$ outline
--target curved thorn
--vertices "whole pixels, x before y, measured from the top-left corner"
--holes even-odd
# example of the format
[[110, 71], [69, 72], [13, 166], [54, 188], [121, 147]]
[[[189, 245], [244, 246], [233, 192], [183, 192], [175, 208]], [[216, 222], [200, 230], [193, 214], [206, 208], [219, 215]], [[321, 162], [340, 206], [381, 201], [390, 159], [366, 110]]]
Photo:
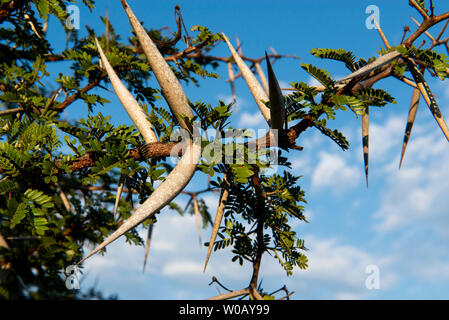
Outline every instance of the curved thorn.
[[362, 141], [363, 147], [364, 161], [365, 169], [366, 185], [368, 188], [368, 171], [369, 151], [369, 107], [367, 106], [366, 105], [365, 112], [362, 116]]
[[242, 75], [250, 90], [250, 91], [267, 123], [270, 125], [270, 111], [262, 101], [268, 102], [269, 98], [260, 84], [254, 75], [246, 64], [242, 59], [237, 53], [225, 34], [223, 32], [222, 34], [228, 46], [232, 56], [240, 70]]
[[[217, 209], [215, 218], [212, 231], [211, 236], [209, 243], [207, 255], [203, 271], [204, 273], [205, 271], [208, 263], [214, 244], [223, 216], [225, 207], [225, 202], [227, 201], [229, 193], [227, 189], [223, 188], [220, 196], [219, 203]], [[226, 176], [225, 179], [226, 181]]]
[[[121, 81], [107, 59], [99, 43], [97, 38], [95, 38], [96, 43], [100, 56], [102, 64], [108, 74], [111, 83], [115, 92], [121, 103], [143, 137], [146, 143], [153, 143], [158, 141], [152, 125], [147, 119], [146, 115], [135, 99]], [[118, 205], [124, 184], [123, 183], [118, 186], [117, 191], [114, 208], [114, 218], [116, 218]]]
[[[176, 167], [170, 172], [166, 178], [150, 196], [135, 212], [132, 216], [83, 259], [77, 264], [80, 264], [118, 238], [145, 220], [164, 207], [181, 192], [191, 179], [199, 162], [201, 155], [201, 146], [199, 137], [191, 138], [184, 142], [185, 152]], [[165, 98], [176, 117], [183, 121], [179, 121], [182, 128], [188, 130], [191, 135], [194, 134], [192, 126], [187, 124], [180, 115], [184, 115], [193, 119], [193, 113], [188, 104], [185, 94], [176, 77], [164, 59], [133, 14], [125, 0], [121, 1], [137, 35], [140, 43], [147, 55], [148, 61], [158, 81]], [[148, 130], [148, 128], [143, 128], [143, 130]]]
[[419, 89], [415, 88], [413, 91], [411, 103], [409, 111], [408, 116], [407, 122], [404, 135], [403, 144], [402, 148], [400, 161], [399, 168], [401, 168], [402, 163], [405, 152], [411, 133], [412, 129], [416, 116], [420, 100], [421, 94]]
[[80, 264], [118, 238], [148, 218], [153, 216], [155, 212], [160, 210], [181, 192], [193, 176], [196, 167], [201, 155], [201, 147], [198, 141], [185, 141], [188, 145], [183, 156], [177, 165], [160, 185], [140, 207], [115, 231], [109, 236], [89, 254], [78, 263]]
[[151, 123], [147, 120], [147, 116], [134, 98], [118, 77], [114, 70], [107, 59], [96, 37], [95, 40], [101, 59], [103, 66], [107, 72], [111, 83], [116, 94], [124, 108], [139, 131], [142, 135], [146, 143], [150, 143], [157, 142], [157, 138], [155, 134]]
[[267, 67], [269, 86], [270, 111], [271, 121], [271, 128], [273, 129], [282, 130], [285, 116], [284, 98], [278, 82], [274, 72], [268, 56], [266, 52], [265, 52]]
[[182, 128], [192, 133], [192, 129], [181, 116], [183, 115], [193, 119], [193, 113], [188, 103], [188, 100], [177, 78], [147, 33], [138, 20], [125, 0], [121, 0], [123, 6], [131, 24], [135, 32], [141, 46], [148, 60], [150, 66], [161, 88], [162, 93], [173, 113], [176, 117], [181, 127]]
[[336, 80], [336, 84], [344, 82], [348, 80], [350, 80], [356, 77], [359, 77], [371, 72], [372, 71], [379, 68], [395, 59], [396, 59], [402, 55], [396, 50], [381, 56], [374, 61], [368, 64], [351, 74], [337, 81]]

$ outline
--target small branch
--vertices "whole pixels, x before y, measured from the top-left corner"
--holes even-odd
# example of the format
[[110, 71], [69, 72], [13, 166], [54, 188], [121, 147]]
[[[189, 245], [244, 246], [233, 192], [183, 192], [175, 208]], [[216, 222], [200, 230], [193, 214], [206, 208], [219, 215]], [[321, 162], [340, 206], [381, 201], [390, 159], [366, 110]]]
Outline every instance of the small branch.
[[449, 12], [444, 13], [438, 16], [429, 17], [429, 18], [424, 20], [420, 27], [404, 42], [404, 44], [406, 48], [410, 48], [415, 40], [431, 27], [436, 24], [440, 22], [449, 18]]
[[[427, 31], [425, 31], [425, 33], [432, 41], [433, 44], [436, 41], [434, 37]], [[412, 17], [410, 17], [413, 21], [418, 27], [418, 29], [421, 25], [418, 21], [411, 16]]]
[[410, 32], [410, 28], [407, 26], [404, 27], [403, 35], [401, 41], [401, 45], [404, 41], [405, 37], [408, 32]]
[[250, 293], [250, 291], [247, 287], [246, 289], [243, 289], [227, 293], [212, 297], [207, 299], [208, 300], [225, 300], [237, 297], [244, 295], [246, 295]]
[[437, 37], [436, 39], [438, 42], [444, 33], [449, 23], [449, 20], [447, 20], [445, 24], [440, 32], [440, 33]]
[[279, 299], [280, 300], [285, 300], [283, 299], [290, 300], [289, 297], [295, 293], [295, 291], [294, 291], [293, 291], [289, 293], [285, 296]]
[[430, 18], [426, 11], [414, 0], [409, 0], [409, 4], [417, 10], [423, 18], [425, 20], [426, 20]]
[[71, 96], [67, 97], [62, 103], [51, 109], [58, 112], [61, 112], [70, 105], [74, 102], [81, 97], [81, 95], [86, 93], [97, 86], [98, 86], [101, 81], [107, 77], [107, 72], [104, 71], [99, 77], [92, 82], [88, 84], [79, 91]]
[[213, 283], [217, 283], [218, 285], [224, 289], [229, 292], [231, 292], [234, 290], [231, 290], [226, 287], [221, 283], [218, 280], [214, 275], [212, 278], [212, 280], [209, 284], [209, 286], [213, 284]]

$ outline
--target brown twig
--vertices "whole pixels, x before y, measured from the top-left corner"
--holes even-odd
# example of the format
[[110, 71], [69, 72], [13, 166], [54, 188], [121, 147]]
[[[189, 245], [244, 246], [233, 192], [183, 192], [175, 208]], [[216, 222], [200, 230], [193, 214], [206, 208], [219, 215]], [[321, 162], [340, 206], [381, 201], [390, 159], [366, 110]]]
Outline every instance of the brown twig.
[[[404, 44], [406, 48], [410, 48], [415, 40], [425, 32], [431, 27], [440, 22], [449, 18], [449, 12], [444, 13], [438, 16], [429, 17], [425, 19], [417, 30], [413, 33], [409, 37], [405, 42], [404, 40]], [[410, 0], [413, 1], [415, 0]]]
[[216, 296], [212, 297], [206, 300], [225, 300], [237, 297], [244, 295], [246, 295], [250, 293], [250, 290], [247, 288], [243, 289], [230, 292]]
[[421, 15], [425, 20], [430, 18], [427, 12], [414, 0], [409, 0], [409, 4], [415, 8]]

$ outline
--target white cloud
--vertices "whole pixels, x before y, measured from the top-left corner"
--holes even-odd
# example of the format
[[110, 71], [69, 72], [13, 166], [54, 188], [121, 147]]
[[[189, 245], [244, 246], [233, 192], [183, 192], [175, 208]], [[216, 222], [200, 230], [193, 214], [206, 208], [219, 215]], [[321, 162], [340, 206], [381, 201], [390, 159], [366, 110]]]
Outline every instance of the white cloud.
[[320, 189], [325, 188], [333, 188], [336, 192], [357, 186], [361, 180], [360, 175], [360, 171], [357, 167], [347, 164], [343, 157], [337, 154], [333, 154], [325, 152], [321, 152], [319, 155], [319, 160], [312, 176], [312, 188]]
[[261, 126], [265, 121], [261, 112], [258, 111], [254, 113], [243, 112], [240, 116], [239, 125], [240, 128], [251, 128], [255, 129]]
[[313, 297], [318, 296], [322, 299], [359, 299], [371, 297], [377, 291], [366, 288], [365, 282], [369, 274], [366, 273], [366, 267], [370, 265], [377, 265], [380, 271], [379, 276], [380, 290], [387, 290], [395, 285], [398, 277], [394, 272], [388, 272], [392, 261], [387, 257], [379, 257], [353, 245], [343, 243], [335, 238], [329, 238], [325, 239], [314, 236], [305, 236], [306, 244], [310, 251], [306, 252], [309, 262], [309, 268], [304, 271], [297, 271], [289, 281], [287, 285], [290, 289], [297, 286], [297, 283], [302, 283], [302, 292], [307, 292], [307, 294], [298, 292], [299, 299], [304, 296]]
[[380, 231], [391, 231], [404, 226], [417, 225], [421, 228], [427, 227], [444, 234], [449, 232], [445, 231], [448, 226], [447, 209], [449, 202], [446, 191], [449, 187], [449, 151], [446, 141], [443, 141], [440, 132], [431, 131], [420, 135], [415, 140], [410, 142], [406, 152], [402, 168], [398, 170], [396, 164], [386, 165], [385, 187], [381, 195], [381, 203], [374, 215], [378, 222], [375, 227]]
[[[398, 117], [389, 117], [385, 123], [380, 124], [374, 123], [370, 124], [370, 133], [369, 137], [370, 153], [370, 157], [373, 161], [378, 162], [382, 160], [389, 159], [385, 156], [395, 147], [402, 143], [403, 138], [404, 134], [405, 124], [405, 120]], [[399, 154], [401, 150], [393, 150]]]
[[360, 294], [351, 292], [338, 292], [340, 293], [335, 294], [334, 298], [337, 300], [359, 300], [364, 298], [364, 296]]
[[[375, 225], [380, 249], [370, 251], [346, 238], [337, 238], [333, 235], [324, 237], [304, 236], [308, 249], [309, 267], [306, 271], [295, 270], [293, 277], [287, 277], [276, 260], [268, 255], [264, 255], [261, 273], [265, 290], [278, 289], [284, 282], [290, 290], [296, 291], [293, 299], [313, 298], [318, 299], [360, 299], [381, 297], [393, 290], [398, 298], [402, 298], [401, 284], [414, 278], [437, 283], [449, 280], [449, 256], [446, 244], [440, 241], [449, 238], [449, 218], [447, 211], [449, 200], [445, 192], [449, 187], [449, 149], [439, 130], [434, 130], [415, 124], [414, 132], [419, 133], [410, 144], [401, 170], [397, 169], [397, 161], [393, 163], [391, 159], [398, 159], [403, 132], [395, 119], [388, 119], [382, 124], [374, 125], [375, 130], [384, 136], [372, 145], [381, 144], [382, 140], [389, 140], [400, 132], [397, 142], [377, 147], [383, 158], [377, 166], [384, 175], [378, 179], [381, 190], [378, 208], [371, 211], [372, 220], [364, 220], [366, 234], [371, 230], [370, 221]], [[147, 271], [143, 275], [142, 268], [144, 248], [130, 246], [122, 240], [110, 246], [104, 257], [96, 256], [88, 264], [86, 270], [90, 278], [98, 276], [100, 289], [105, 288], [107, 292], [117, 292], [128, 298], [136, 299], [151, 298], [203, 298], [217, 294], [214, 286], [207, 286], [212, 276], [216, 276], [222, 283], [234, 289], [239, 289], [246, 285], [251, 274], [251, 266], [247, 263], [243, 267], [231, 262], [232, 254], [228, 251], [213, 252], [206, 273], [202, 271], [207, 248], [198, 246], [195, 217], [187, 215], [182, 218], [170, 210], [159, 215], [154, 233]], [[363, 181], [363, 172], [358, 164], [352, 166], [348, 157], [355, 158], [353, 153], [321, 152], [317, 156], [300, 153], [293, 165], [299, 169], [308, 166], [315, 169], [310, 177], [313, 188], [320, 189], [330, 188], [343, 189], [353, 188]], [[365, 287], [366, 265], [379, 265], [381, 290], [369, 290]], [[216, 207], [217, 197], [211, 194], [204, 197], [213, 214]], [[308, 212], [313, 212], [312, 217], [321, 215], [320, 211], [307, 207]], [[203, 241], [210, 236], [210, 229], [203, 231]], [[393, 241], [384, 239], [394, 234]], [[151, 292], [144, 291], [146, 287], [151, 287]]]
[[311, 157], [307, 154], [303, 153], [299, 153], [296, 157], [292, 157], [288, 160], [291, 162], [292, 172], [296, 175], [308, 175], [312, 170], [312, 162]]
[[307, 85], [310, 86], [322, 86], [322, 84], [317, 80], [313, 77], [310, 76], [307, 82]]
[[190, 276], [195, 275], [197, 276], [202, 274], [203, 265], [195, 261], [189, 260], [185, 260], [183, 261], [172, 261], [164, 265], [162, 270], [162, 274], [169, 276]]
[[290, 82], [284, 81], [285, 80], [280, 80], [279, 83], [280, 88], [289, 88], [291, 87]]

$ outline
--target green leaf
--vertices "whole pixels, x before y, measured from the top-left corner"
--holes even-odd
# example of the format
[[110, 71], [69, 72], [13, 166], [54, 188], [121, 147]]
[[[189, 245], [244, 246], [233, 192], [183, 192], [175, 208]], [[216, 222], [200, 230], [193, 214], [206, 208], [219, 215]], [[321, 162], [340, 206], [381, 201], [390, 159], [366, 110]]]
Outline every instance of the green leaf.
[[44, 19], [47, 18], [48, 15], [50, 11], [49, 2], [49, 0], [35, 0], [33, 1], [37, 8], [39, 13], [40, 17]]
[[334, 83], [327, 70], [323, 69], [320, 69], [310, 64], [301, 63], [301, 67], [327, 88], [333, 87]]

